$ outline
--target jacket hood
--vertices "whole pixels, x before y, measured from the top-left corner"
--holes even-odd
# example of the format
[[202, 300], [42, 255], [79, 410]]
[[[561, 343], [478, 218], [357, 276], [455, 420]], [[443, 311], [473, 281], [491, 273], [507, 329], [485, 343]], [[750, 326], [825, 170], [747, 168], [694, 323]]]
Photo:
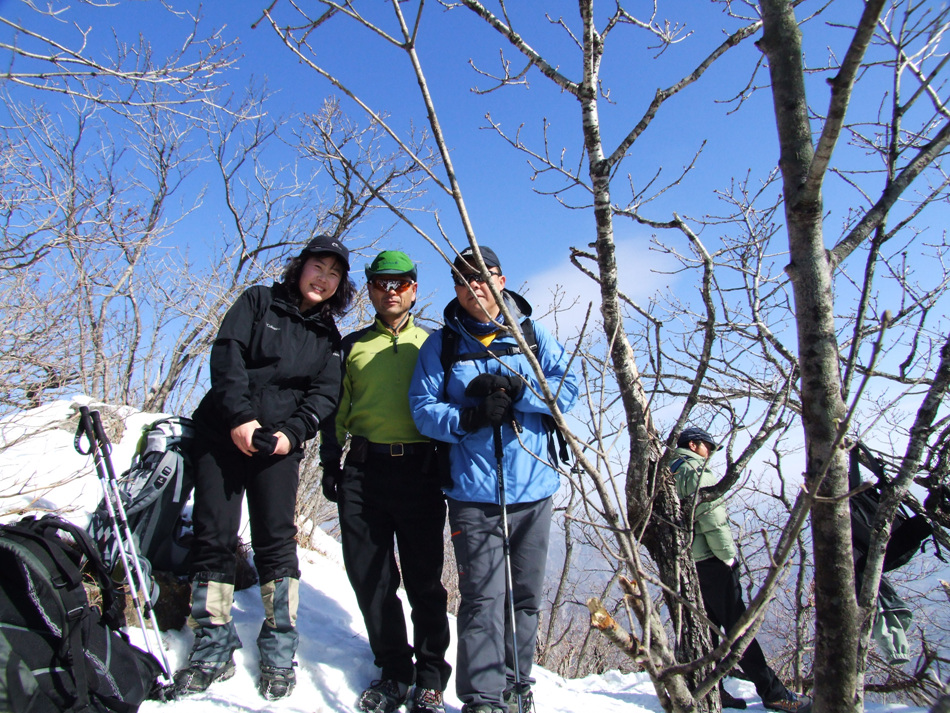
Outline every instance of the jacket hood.
[[[526, 317], [530, 317], [532, 313], [533, 309], [526, 299], [517, 293], [506, 289], [502, 291], [506, 306], [519, 324]], [[459, 321], [459, 314], [462, 310], [458, 298], [453, 298], [445, 308], [443, 313], [444, 323], [451, 326], [457, 331], [463, 331]]]

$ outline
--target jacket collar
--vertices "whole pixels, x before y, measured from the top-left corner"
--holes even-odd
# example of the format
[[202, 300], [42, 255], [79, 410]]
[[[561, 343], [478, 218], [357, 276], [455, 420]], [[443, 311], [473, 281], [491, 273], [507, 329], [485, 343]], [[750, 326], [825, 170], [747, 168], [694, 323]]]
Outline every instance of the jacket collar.
[[373, 327], [377, 332], [391, 336], [398, 334], [402, 334], [414, 326], [414, 318], [411, 311], [399, 329], [398, 333], [393, 331], [390, 326], [383, 321], [377, 314], [375, 317]]
[[[533, 309], [526, 299], [517, 293], [506, 289], [502, 291], [506, 306], [516, 321], [519, 323], [532, 314]], [[457, 298], [453, 298], [444, 309], [443, 315], [445, 325], [450, 327], [456, 331], [465, 335], [466, 331], [461, 325], [459, 317], [462, 309]]]
[[312, 310], [305, 314], [300, 312], [298, 305], [284, 284], [275, 282], [271, 289], [273, 303], [285, 312], [289, 314], [297, 315], [305, 322], [318, 325], [323, 327], [334, 334], [338, 334], [335, 322], [332, 317], [327, 317], [318, 310]]
[[685, 458], [689, 460], [697, 461], [698, 463], [709, 462], [710, 458], [704, 458], [684, 445], [683, 447], [678, 447], [674, 450], [674, 454], [678, 457]]

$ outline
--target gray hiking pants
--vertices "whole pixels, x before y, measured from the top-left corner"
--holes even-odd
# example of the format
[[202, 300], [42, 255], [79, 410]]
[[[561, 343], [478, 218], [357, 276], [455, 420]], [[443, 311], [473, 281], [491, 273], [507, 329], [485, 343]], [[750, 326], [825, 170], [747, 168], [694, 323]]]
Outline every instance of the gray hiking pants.
[[[449, 499], [448, 504], [453, 543], [459, 572], [459, 587], [461, 598], [458, 614], [458, 647], [456, 677], [456, 692], [463, 704], [489, 704], [495, 708], [507, 708], [503, 703], [504, 691], [513, 687], [515, 680], [510, 628], [507, 615], [505, 569], [500, 505], [462, 502]], [[535, 682], [531, 677], [548, 546], [552, 509], [551, 497], [538, 502], [512, 504], [507, 507], [518, 655], [521, 682], [530, 686]]]

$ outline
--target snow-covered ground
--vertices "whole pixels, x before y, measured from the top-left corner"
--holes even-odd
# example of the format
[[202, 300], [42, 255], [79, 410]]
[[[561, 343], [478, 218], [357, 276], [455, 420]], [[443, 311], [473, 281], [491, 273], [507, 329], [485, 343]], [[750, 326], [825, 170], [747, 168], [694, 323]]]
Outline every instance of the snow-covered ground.
[[[237, 593], [233, 614], [245, 648], [236, 653], [237, 673], [232, 679], [212, 685], [206, 693], [170, 703], [147, 702], [139, 709], [144, 712], [187, 713], [212, 710], [247, 711], [296, 711], [322, 713], [355, 711], [358, 694], [379, 674], [373, 663], [363, 623], [344, 571], [339, 544], [329, 537], [317, 535], [315, 550], [300, 550], [301, 580], [299, 617], [298, 684], [292, 696], [272, 703], [261, 699], [256, 689], [258, 658], [255, 641], [264, 614], [256, 587]], [[84, 526], [101, 495], [91, 458], [80, 456], [73, 446], [75, 419], [69, 420], [87, 399], [78, 397], [73, 401], [61, 401], [0, 422], [0, 520], [10, 521], [40, 496], [37, 507], [67, 510], [66, 517]], [[622, 674], [614, 672], [578, 679], [564, 679], [536, 667], [535, 702], [539, 713], [637, 713], [663, 710], [646, 674]], [[127, 412], [126, 429], [111, 456], [117, 473], [127, 468], [143, 426], [155, 420], [158, 416]], [[186, 662], [193, 637], [187, 627], [180, 631], [165, 632], [162, 639], [173, 671]], [[765, 710], [749, 682], [729, 679], [726, 685], [732, 693], [748, 699], [750, 711]], [[868, 712], [896, 710], [916, 713], [927, 709], [892, 705], [867, 705]], [[447, 712], [456, 713], [461, 707], [450, 682], [446, 697]], [[142, 643], [141, 632], [133, 628], [129, 632], [133, 642]], [[449, 661], [454, 664], [454, 645], [449, 652]]]

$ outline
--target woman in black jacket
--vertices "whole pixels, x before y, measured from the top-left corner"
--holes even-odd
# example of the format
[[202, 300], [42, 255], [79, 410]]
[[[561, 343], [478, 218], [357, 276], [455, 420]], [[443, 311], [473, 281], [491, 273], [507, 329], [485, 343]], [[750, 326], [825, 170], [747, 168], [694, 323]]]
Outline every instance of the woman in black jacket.
[[233, 601], [237, 548], [243, 500], [246, 493], [254, 561], [260, 580], [265, 616], [257, 641], [260, 654], [259, 692], [269, 701], [291, 694], [295, 683], [294, 660], [298, 637], [295, 626], [299, 578], [294, 519], [299, 466], [305, 442], [317, 433], [319, 423], [336, 409], [341, 383], [340, 336], [333, 320], [350, 306], [356, 287], [348, 277], [348, 250], [336, 239], [323, 235], [315, 237], [286, 267], [282, 281], [269, 287], [255, 286], [243, 293], [227, 312], [210, 353], [211, 388], [193, 414], [199, 436], [193, 454], [195, 476], [194, 533], [191, 570], [192, 590], [191, 626], [196, 634], [188, 666], [175, 674], [175, 696], [204, 691], [214, 681], [228, 679], [234, 672], [233, 652], [241, 646], [230, 612]]

